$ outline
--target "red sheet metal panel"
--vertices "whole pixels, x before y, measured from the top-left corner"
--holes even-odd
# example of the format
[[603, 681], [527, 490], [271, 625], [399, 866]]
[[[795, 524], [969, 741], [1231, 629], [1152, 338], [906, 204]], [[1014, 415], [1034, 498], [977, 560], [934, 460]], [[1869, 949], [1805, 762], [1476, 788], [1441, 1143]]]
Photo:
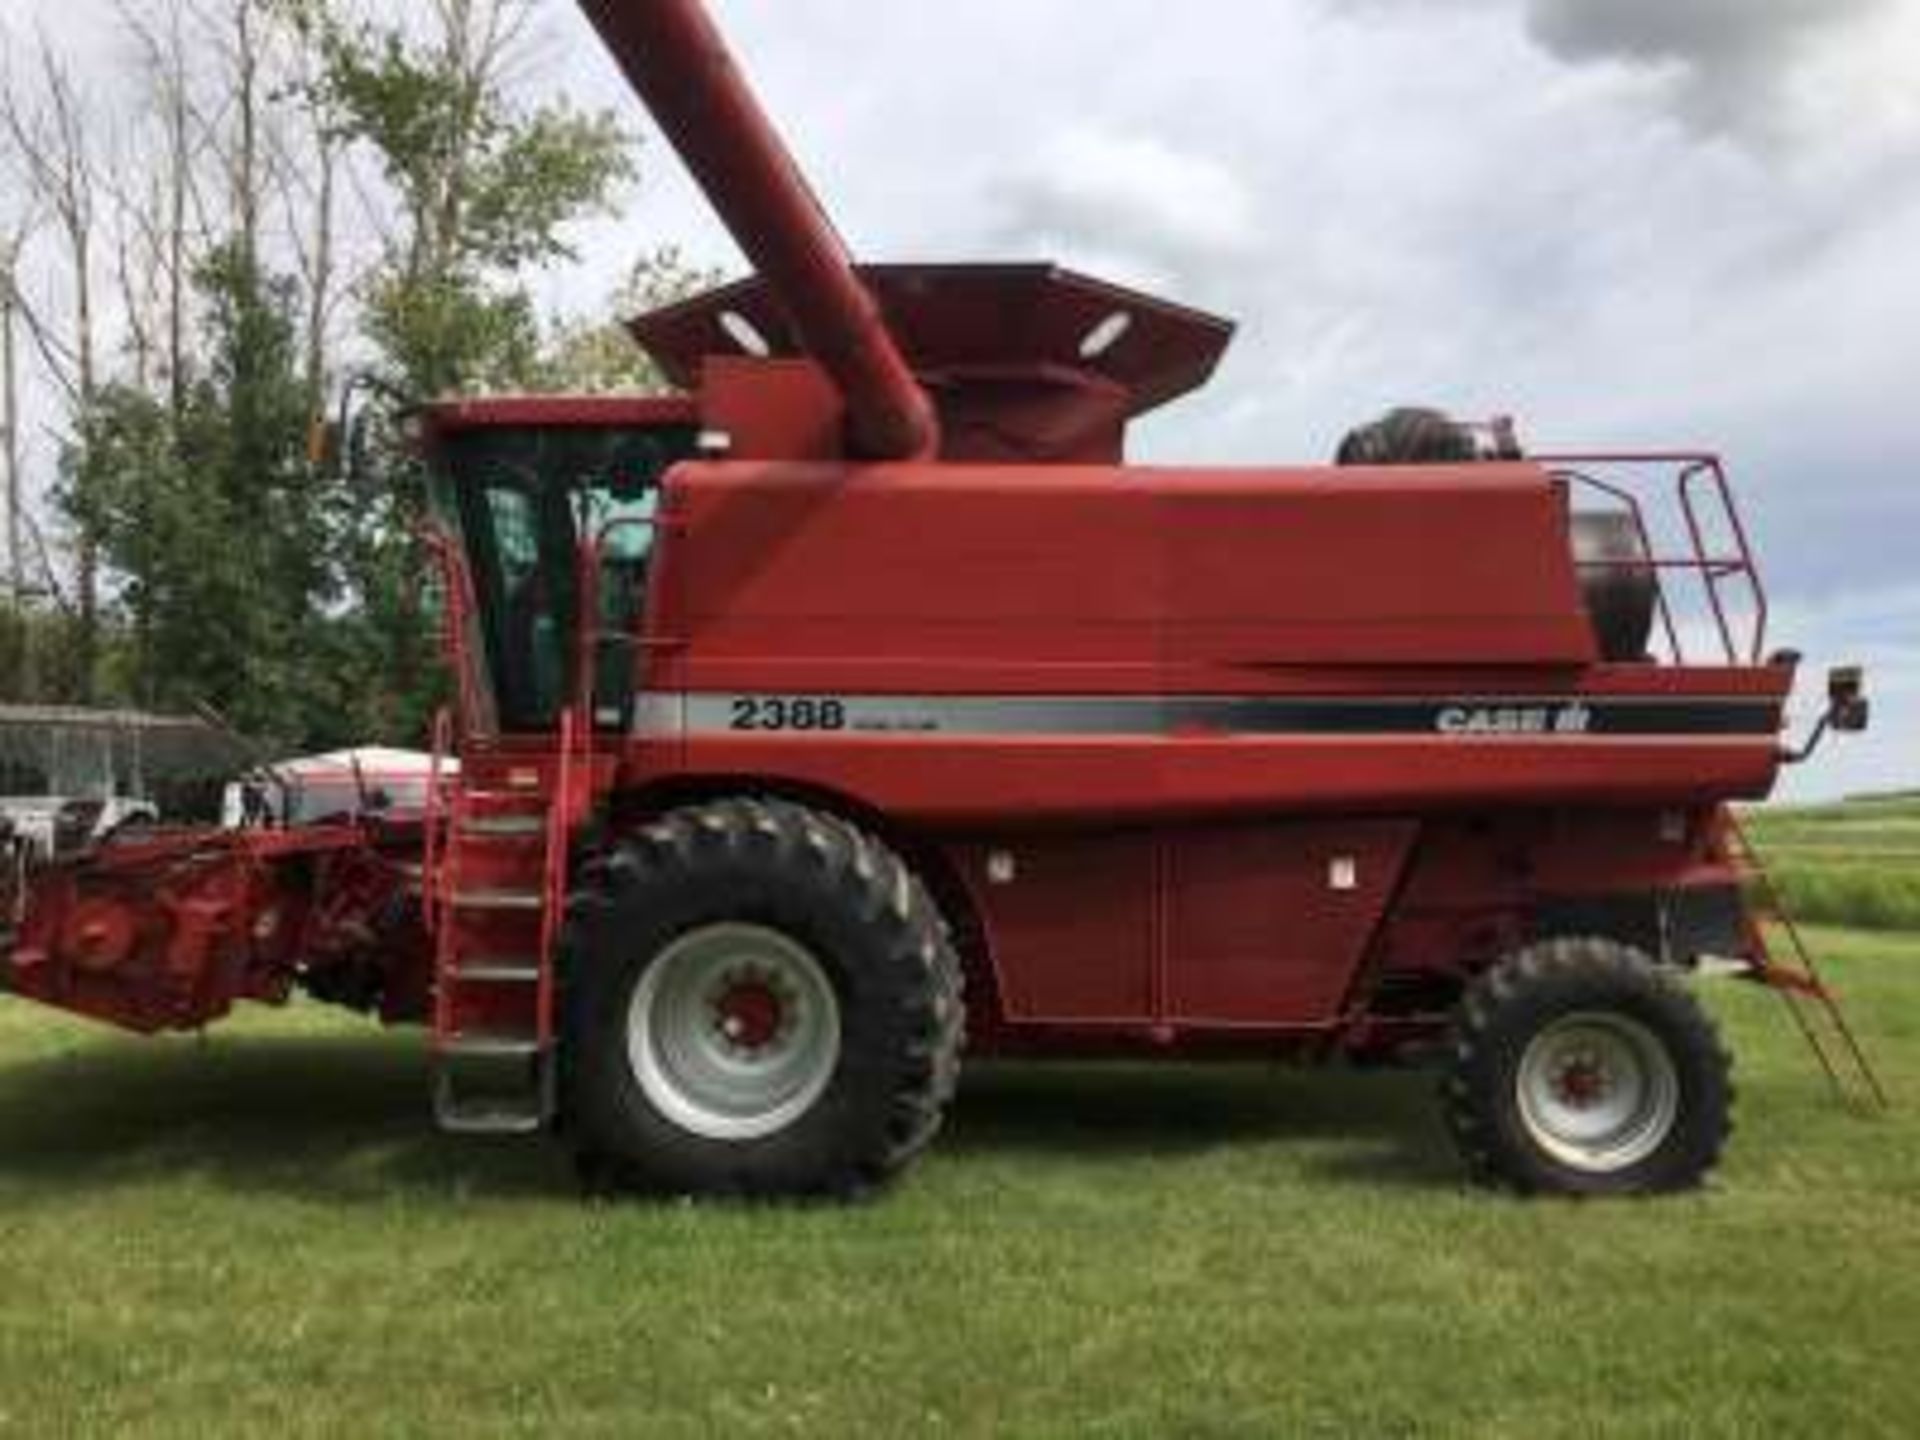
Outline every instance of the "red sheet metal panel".
[[841, 459], [847, 414], [844, 401], [820, 367], [804, 360], [746, 361], [721, 357], [708, 360], [704, 367], [699, 399], [701, 420], [709, 441], [735, 460], [787, 459], [829, 461]]
[[1015, 1022], [1046, 1022], [1097, 1026], [1147, 1023], [1154, 1011], [1156, 837], [1149, 831], [1051, 838], [1024, 836], [1004, 846], [967, 846], [957, 853], [960, 865], [972, 883], [991, 933], [1003, 1018]]
[[1176, 832], [1166, 839], [1164, 875], [1165, 1020], [1183, 1025], [1316, 1024], [1334, 1019], [1397, 883], [1418, 826], [1406, 821], [1346, 822], [1330, 821], [1243, 826]]
[[1001, 844], [968, 844], [955, 853], [985, 921], [1004, 1018], [1014, 1024], [1215, 1030], [1322, 1026], [1335, 1019], [1398, 879], [1417, 828], [1412, 822], [1307, 822], [1207, 827], [1181, 826], [1074, 836], [1013, 836]]
[[689, 689], [782, 689], [804, 674], [809, 689], [898, 693], [931, 666], [950, 694], [980, 686], [1075, 693], [1089, 667], [1131, 666], [1136, 689], [1234, 688], [1263, 669], [1307, 665], [1580, 667], [1596, 657], [1577, 588], [1557, 490], [1533, 467], [1478, 467], [1465, 484], [1459, 471], [1386, 470], [1339, 478], [1324, 470], [1237, 472], [1010, 466], [842, 467], [771, 464], [681, 467], [673, 501], [685, 538], [670, 557], [685, 613], [658, 617], [659, 626], [690, 641], [683, 668]]

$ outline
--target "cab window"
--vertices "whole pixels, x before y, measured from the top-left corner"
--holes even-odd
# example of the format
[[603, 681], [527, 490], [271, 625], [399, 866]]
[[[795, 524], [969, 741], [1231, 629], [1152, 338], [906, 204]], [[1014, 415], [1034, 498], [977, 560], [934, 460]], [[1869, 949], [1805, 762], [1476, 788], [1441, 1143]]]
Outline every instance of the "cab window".
[[637, 656], [630, 639], [642, 631], [661, 480], [672, 464], [696, 453], [696, 432], [690, 426], [641, 429], [508, 427], [464, 431], [448, 437], [443, 453], [444, 480], [465, 541], [477, 599], [488, 671], [501, 727], [508, 732], [550, 729], [572, 694], [577, 653], [578, 553], [583, 536], [602, 540], [595, 660], [595, 721], [606, 729], [624, 723]]

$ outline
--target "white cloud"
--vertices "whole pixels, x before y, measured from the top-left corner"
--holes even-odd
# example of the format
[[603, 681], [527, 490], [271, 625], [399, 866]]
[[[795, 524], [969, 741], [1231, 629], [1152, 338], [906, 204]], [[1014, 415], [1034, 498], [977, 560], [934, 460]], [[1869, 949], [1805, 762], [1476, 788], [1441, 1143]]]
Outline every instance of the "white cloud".
[[1612, 60], [1677, 72], [1676, 98], [1682, 115], [1707, 133], [1734, 131], [1777, 139], [1788, 132], [1787, 118], [1781, 113], [1792, 75], [1835, 33], [1888, 8], [1885, 0], [1530, 0], [1526, 11], [1530, 33], [1551, 53], [1568, 61]]
[[1029, 159], [1015, 164], [995, 192], [1001, 233], [1016, 244], [1070, 250], [1092, 261], [1103, 257], [1137, 283], [1170, 283], [1212, 265], [1257, 264], [1261, 239], [1254, 198], [1240, 178], [1222, 162], [1207, 155], [1183, 151], [1151, 135], [1121, 134], [1077, 125], [1045, 138]]

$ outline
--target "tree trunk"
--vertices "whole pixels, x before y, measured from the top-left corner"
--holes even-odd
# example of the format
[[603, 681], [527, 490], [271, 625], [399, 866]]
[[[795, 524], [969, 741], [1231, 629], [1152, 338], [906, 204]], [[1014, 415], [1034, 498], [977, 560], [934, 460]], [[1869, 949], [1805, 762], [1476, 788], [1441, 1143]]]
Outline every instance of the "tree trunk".
[[22, 488], [20, 472], [18, 359], [15, 292], [19, 249], [10, 245], [0, 257], [0, 470], [4, 470], [4, 491], [6, 510], [6, 549], [8, 588], [17, 611], [25, 602], [24, 551], [20, 509]]
[[238, 245], [243, 263], [250, 270], [258, 265], [262, 199], [260, 168], [259, 55], [252, 15], [255, 0], [235, 0], [233, 24], [233, 77], [236, 133], [232, 182]]
[[339, 154], [335, 143], [323, 134], [316, 134], [317, 180], [311, 260], [309, 265], [305, 376], [310, 415], [317, 419], [325, 414], [327, 399], [327, 328], [333, 305], [334, 255], [334, 210]]

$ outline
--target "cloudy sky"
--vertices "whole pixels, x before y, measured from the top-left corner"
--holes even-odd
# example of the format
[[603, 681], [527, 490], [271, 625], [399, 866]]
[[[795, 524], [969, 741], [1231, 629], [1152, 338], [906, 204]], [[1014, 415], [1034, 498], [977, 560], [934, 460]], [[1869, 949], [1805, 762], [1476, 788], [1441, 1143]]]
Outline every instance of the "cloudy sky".
[[[1920, 110], [1920, 0], [1161, 0], [714, 0], [716, 11], [850, 241], [867, 258], [1054, 258], [1237, 317], [1242, 337], [1214, 387], [1143, 428], [1140, 457], [1234, 463], [1324, 458], [1348, 426], [1397, 402], [1437, 403], [1467, 414], [1515, 413], [1537, 447], [1704, 446], [1726, 453], [1740, 481], [1776, 604], [1776, 638], [1814, 661], [1865, 660], [1882, 704], [1877, 731], [1796, 780], [1803, 794], [1920, 782]], [[660, 239], [736, 268], [737, 255], [658, 142], [631, 217], [586, 236], [584, 268], [546, 281], [556, 299], [601, 295], [624, 260]], [[633, 106], [586, 26], [557, 0], [530, 82], [560, 82], [586, 103]], [[60, 0], [66, 27], [108, 0]], [[46, 14], [53, 0], [5, 0]]]

